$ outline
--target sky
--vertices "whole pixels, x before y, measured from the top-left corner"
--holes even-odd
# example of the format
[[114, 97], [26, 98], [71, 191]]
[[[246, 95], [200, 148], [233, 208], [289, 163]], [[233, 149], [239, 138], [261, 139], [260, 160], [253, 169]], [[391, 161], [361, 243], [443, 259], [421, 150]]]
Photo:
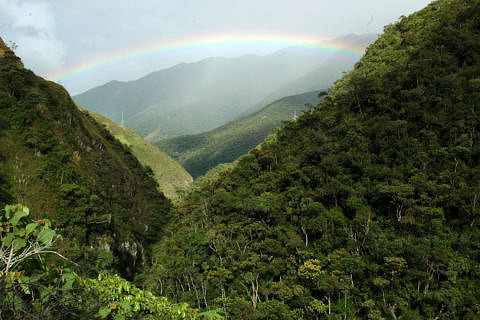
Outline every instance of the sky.
[[[265, 55], [288, 45], [291, 39], [328, 40], [350, 34], [382, 33], [384, 26], [395, 22], [401, 15], [408, 15], [428, 5], [431, 0], [338, 0], [334, 1], [318, 0], [86, 0], [79, 1], [60, 0], [0, 0], [0, 35], [7, 44], [16, 43], [16, 55], [21, 57], [26, 67], [45, 78], [61, 83], [73, 95], [113, 80], [129, 81], [182, 62], [192, 62], [213, 56], [233, 57], [251, 53]], [[228, 42], [219, 45], [187, 46], [191, 43], [204, 43], [220, 37], [224, 39], [238, 39], [258, 36], [262, 39], [290, 39], [273, 43], [262, 41], [244, 43]], [[186, 45], [185, 49], [156, 51], [152, 55], [143, 56], [136, 54], [162, 47], [168, 48], [179, 44]], [[85, 70], [82, 74], [71, 75], [76, 70]], [[136, 55], [130, 59], [120, 59], [129, 55]]]

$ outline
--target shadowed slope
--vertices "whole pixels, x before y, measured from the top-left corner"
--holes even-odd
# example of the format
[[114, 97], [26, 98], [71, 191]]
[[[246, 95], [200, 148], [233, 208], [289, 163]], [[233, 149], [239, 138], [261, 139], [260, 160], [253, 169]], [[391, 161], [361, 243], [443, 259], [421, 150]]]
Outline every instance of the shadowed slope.
[[91, 117], [79, 111], [71, 98], [63, 87], [38, 77], [29, 70], [23, 68], [20, 59], [7, 49], [0, 61], [0, 175], [6, 183], [2, 188], [13, 200], [28, 206], [38, 215], [51, 219], [57, 231], [65, 239], [58, 245], [65, 255], [82, 264], [83, 272], [94, 272], [100, 269], [115, 269], [128, 277], [133, 277], [136, 269], [144, 264], [148, 252], [144, 250], [154, 241], [158, 239], [161, 226], [167, 221], [166, 215], [170, 209], [170, 202], [157, 190], [155, 181], [133, 155], [106, 130]]

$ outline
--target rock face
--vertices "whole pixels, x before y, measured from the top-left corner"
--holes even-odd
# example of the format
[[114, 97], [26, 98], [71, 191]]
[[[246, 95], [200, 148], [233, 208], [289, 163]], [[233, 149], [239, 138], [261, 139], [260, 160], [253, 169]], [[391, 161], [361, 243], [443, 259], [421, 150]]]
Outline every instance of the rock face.
[[142, 246], [140, 246], [134, 241], [125, 241], [120, 244], [115, 250], [118, 254], [121, 261], [121, 268], [120, 268], [124, 275], [133, 278], [138, 267], [139, 266], [143, 265], [146, 259], [145, 253]]
[[9, 48], [7, 47], [1, 37], [0, 38], [0, 57], [2, 57]]
[[18, 67], [20, 68], [24, 68], [24, 66], [20, 58], [16, 56], [15, 55], [13, 51], [8, 47], [2, 39], [0, 36], [0, 58], [4, 56], [7, 56], [9, 59], [10, 63], [14, 64]]

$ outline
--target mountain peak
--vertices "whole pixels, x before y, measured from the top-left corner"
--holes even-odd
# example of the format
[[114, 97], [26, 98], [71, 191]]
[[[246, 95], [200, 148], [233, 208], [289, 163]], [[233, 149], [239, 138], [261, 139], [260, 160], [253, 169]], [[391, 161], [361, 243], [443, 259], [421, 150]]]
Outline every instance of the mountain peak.
[[2, 57], [5, 53], [5, 52], [9, 50], [9, 49], [4, 42], [0, 36], [0, 57]]
[[23, 68], [24, 66], [20, 58], [16, 56], [14, 52], [7, 46], [1, 37], [0, 38], [0, 58], [5, 56], [8, 57], [9, 61], [8, 63], [15, 65], [20, 68]]

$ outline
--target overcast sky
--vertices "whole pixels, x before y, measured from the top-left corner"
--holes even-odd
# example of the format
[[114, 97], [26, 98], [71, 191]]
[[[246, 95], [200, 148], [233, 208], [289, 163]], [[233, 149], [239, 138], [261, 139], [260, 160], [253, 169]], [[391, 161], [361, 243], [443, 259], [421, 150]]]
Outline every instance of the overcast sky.
[[[154, 43], [169, 43], [184, 39], [192, 39], [213, 37], [218, 34], [252, 34], [303, 37], [325, 40], [353, 33], [381, 33], [384, 25], [395, 22], [401, 15], [407, 15], [424, 7], [432, 1], [426, 0], [338, 0], [334, 1], [318, 0], [109, 0], [0, 0], [0, 35], [6, 42], [13, 41], [18, 45], [16, 51], [26, 66], [38, 74], [51, 79], [61, 71], [83, 63], [109, 57]], [[180, 63], [194, 61], [210, 56], [233, 56], [249, 53], [266, 54], [280, 48], [272, 46], [248, 46], [209, 48], [166, 53], [98, 69], [71, 79], [62, 83], [73, 95], [112, 80], [132, 80], [154, 71]]]

